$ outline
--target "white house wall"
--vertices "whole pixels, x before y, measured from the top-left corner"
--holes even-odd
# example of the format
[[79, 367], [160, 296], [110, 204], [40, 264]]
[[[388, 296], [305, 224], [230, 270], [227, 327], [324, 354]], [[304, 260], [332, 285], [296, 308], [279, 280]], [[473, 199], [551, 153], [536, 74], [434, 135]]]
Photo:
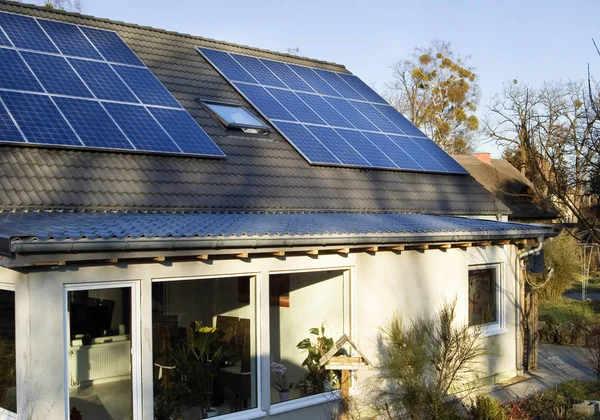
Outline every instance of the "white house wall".
[[[248, 276], [256, 278], [257, 311], [260, 322], [256, 323], [257, 342], [262, 380], [259, 384], [259, 407], [268, 412], [270, 405], [270, 386], [269, 379], [268, 352], [270, 345], [268, 321], [272, 309], [269, 305], [268, 280], [269, 273], [335, 270], [343, 270], [345, 274], [339, 276], [340, 286], [346, 283], [351, 303], [343, 329], [353, 337], [359, 346], [372, 361], [377, 361], [376, 341], [378, 329], [396, 312], [407, 318], [419, 314], [432, 314], [442, 301], [456, 297], [458, 316], [466, 322], [468, 302], [467, 272], [469, 264], [498, 263], [502, 265], [506, 295], [506, 332], [491, 339], [497, 342], [500, 356], [490, 362], [491, 374], [515, 374], [514, 287], [514, 246], [491, 246], [480, 248], [416, 251], [393, 252], [363, 253], [344, 255], [297, 256], [282, 258], [259, 258], [247, 260], [225, 260], [136, 264], [122, 263], [104, 266], [82, 266], [68, 265], [51, 269], [44, 268], [23, 275], [7, 270], [0, 271], [16, 283], [18, 360], [17, 364], [19, 413], [26, 413], [26, 419], [63, 419], [65, 412], [65, 385], [64, 286], [85, 283], [135, 281], [140, 282], [143, 418], [149, 418], [153, 406], [152, 393], [153, 374], [151, 285], [153, 280], [207, 278], [227, 276]], [[316, 296], [291, 295], [291, 306], [314, 327], [331, 316], [326, 310], [343, 302], [331, 303], [326, 292]], [[325, 406], [320, 406], [271, 417], [300, 418], [321, 418]], [[321, 313], [302, 312], [302, 300], [320, 300], [325, 311]], [[281, 405], [276, 405], [273, 411], [281, 411]], [[329, 332], [338, 334], [339, 326]]]

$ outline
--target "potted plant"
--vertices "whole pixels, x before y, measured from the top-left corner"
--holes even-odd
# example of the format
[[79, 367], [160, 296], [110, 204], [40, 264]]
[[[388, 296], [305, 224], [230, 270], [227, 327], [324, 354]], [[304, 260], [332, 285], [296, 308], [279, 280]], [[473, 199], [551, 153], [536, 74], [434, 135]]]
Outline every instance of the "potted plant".
[[[312, 390], [317, 393], [321, 393], [339, 388], [339, 379], [336, 373], [327, 370], [319, 364], [320, 359], [334, 346], [334, 339], [325, 336], [325, 323], [323, 323], [320, 328], [313, 328], [309, 329], [310, 334], [314, 336], [314, 340], [309, 337], [301, 341], [297, 344], [297, 348], [306, 351], [307, 355], [301, 366], [307, 367], [308, 371], [304, 378], [308, 382], [312, 385]], [[337, 378], [334, 381], [331, 374]]]
[[186, 339], [173, 352], [173, 357], [177, 369], [181, 376], [183, 385], [187, 394], [186, 402], [189, 407], [197, 407], [199, 411], [199, 418], [213, 417], [217, 412], [212, 412], [210, 403], [214, 381], [227, 354], [222, 345], [221, 332], [214, 327], [202, 326], [202, 322], [196, 321], [186, 331]]
[[290, 397], [289, 394], [290, 389], [293, 387], [293, 383], [287, 383], [286, 374], [286, 368], [283, 364], [275, 363], [271, 363], [270, 368], [271, 368], [271, 372], [275, 374], [275, 379], [272, 383], [272, 386], [279, 392], [280, 398], [280, 402], [288, 401]]

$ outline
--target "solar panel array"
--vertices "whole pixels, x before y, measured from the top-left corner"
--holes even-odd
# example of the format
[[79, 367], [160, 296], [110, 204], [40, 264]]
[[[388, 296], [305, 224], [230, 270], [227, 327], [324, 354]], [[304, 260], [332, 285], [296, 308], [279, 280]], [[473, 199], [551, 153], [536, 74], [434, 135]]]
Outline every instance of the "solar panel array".
[[0, 12], [0, 142], [145, 151], [218, 157], [224, 157], [223, 152], [115, 32], [9, 13]]
[[467, 171], [355, 75], [325, 70], [206, 48], [198, 48], [199, 52], [272, 124], [312, 164], [318, 164], [431, 172], [468, 174]]

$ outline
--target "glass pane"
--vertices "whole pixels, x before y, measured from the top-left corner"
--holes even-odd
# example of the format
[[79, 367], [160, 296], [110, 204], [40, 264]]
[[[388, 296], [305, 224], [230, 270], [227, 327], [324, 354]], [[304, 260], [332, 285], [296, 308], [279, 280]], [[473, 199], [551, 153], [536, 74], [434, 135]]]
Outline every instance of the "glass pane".
[[228, 124], [232, 124], [249, 127], [265, 128], [265, 125], [259, 120], [242, 107], [221, 105], [218, 104], [206, 103], [207, 106]]
[[15, 295], [14, 291], [0, 290], [0, 407], [15, 413], [17, 412], [16, 401], [16, 379], [15, 356]]
[[496, 287], [496, 269], [491, 268], [487, 269], [469, 270], [469, 325], [480, 325], [498, 322], [497, 310]]
[[159, 420], [175, 418], [198, 419], [249, 409], [257, 406], [257, 389], [255, 340], [256, 314], [254, 283], [249, 277], [158, 282], [153, 284], [152, 297], [153, 323], [154, 397], [154, 418]]
[[339, 388], [341, 372], [323, 370], [319, 365], [319, 360], [346, 331], [344, 331], [344, 311], [349, 307], [344, 296], [344, 278], [342, 270], [323, 272], [271, 275], [269, 288], [270, 304], [271, 403], [276, 403], [329, 391]]
[[132, 413], [131, 346], [131, 288], [112, 288], [95, 290], [74, 291], [68, 292], [69, 318], [70, 323], [69, 370], [70, 388], [69, 409], [73, 419], [79, 413], [83, 419], [129, 419]]

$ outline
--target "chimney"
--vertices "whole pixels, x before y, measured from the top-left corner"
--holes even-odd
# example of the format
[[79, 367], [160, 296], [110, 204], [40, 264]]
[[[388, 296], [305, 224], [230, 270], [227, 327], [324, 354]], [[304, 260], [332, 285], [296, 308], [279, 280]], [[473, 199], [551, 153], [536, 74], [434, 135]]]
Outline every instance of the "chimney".
[[479, 153], [474, 153], [473, 156], [474, 156], [483, 162], [489, 165], [491, 165], [491, 153], [483, 152]]

